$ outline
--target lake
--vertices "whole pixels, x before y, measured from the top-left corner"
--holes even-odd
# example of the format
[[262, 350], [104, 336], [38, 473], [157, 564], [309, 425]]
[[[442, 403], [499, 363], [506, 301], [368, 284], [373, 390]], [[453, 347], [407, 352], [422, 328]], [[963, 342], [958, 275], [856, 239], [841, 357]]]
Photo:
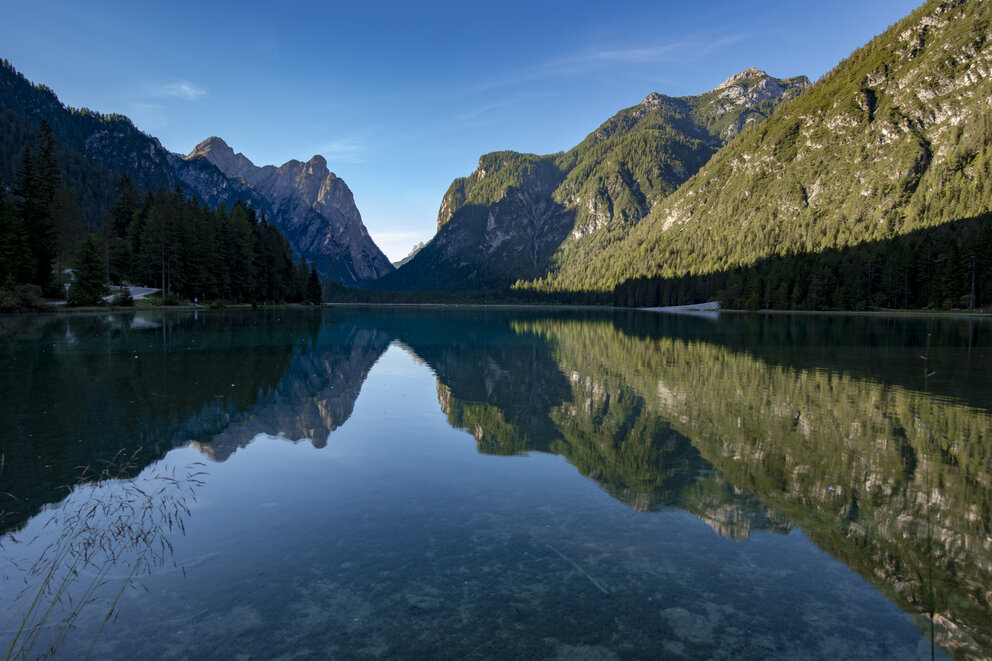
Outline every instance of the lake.
[[79, 659], [91, 644], [93, 659], [829, 659], [930, 659], [931, 622], [938, 658], [989, 659], [992, 641], [992, 320], [986, 317], [777, 314], [673, 315], [631, 311], [488, 308], [336, 308], [320, 310], [193, 311], [0, 317], [0, 491], [4, 508], [0, 643]]

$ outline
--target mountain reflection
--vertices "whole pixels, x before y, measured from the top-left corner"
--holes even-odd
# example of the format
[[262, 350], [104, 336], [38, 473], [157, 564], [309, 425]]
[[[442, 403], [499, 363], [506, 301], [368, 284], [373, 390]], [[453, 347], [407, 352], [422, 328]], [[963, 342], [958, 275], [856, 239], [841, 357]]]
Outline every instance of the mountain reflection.
[[74, 467], [97, 462], [124, 447], [143, 447], [147, 463], [190, 441], [213, 460], [222, 462], [261, 433], [311, 441], [318, 449], [350, 417], [369, 370], [392, 343], [435, 373], [438, 402], [450, 425], [468, 432], [482, 453], [506, 455], [536, 451], [559, 454], [613, 497], [640, 511], [677, 507], [702, 519], [723, 537], [744, 542], [756, 529], [784, 533], [796, 527], [922, 621], [930, 602], [925, 583], [932, 565], [939, 644], [960, 658], [978, 657], [992, 646], [992, 449], [989, 407], [992, 340], [988, 322], [858, 317], [739, 316], [717, 321], [646, 314], [525, 310], [329, 310], [228, 314], [50, 318], [0, 321], [0, 396], [7, 404], [0, 412], [6, 466], [0, 491], [26, 495], [8, 527], [62, 496], [59, 486], [74, 481]]
[[[613, 324], [549, 320], [516, 325], [518, 332], [539, 334], [552, 344], [556, 361], [564, 372], [575, 374], [572, 404], [556, 413], [563, 437], [570, 428], [592, 428], [608, 420], [599, 404], [613, 398], [637, 401], [642, 408], [636, 415], [618, 416], [605, 433], [590, 434], [585, 447], [619, 449], [617, 432], [656, 419], [690, 441], [702, 464], [712, 467], [729, 488], [715, 489], [702, 478], [680, 490], [677, 504], [735, 537], [746, 537], [746, 528], [801, 528], [816, 544], [844, 562], [912, 614], [928, 611], [928, 567], [933, 567], [939, 644], [968, 658], [992, 646], [988, 618], [992, 588], [992, 545], [989, 540], [992, 505], [992, 419], [987, 411], [923, 392], [927, 368], [955, 371], [956, 364], [937, 365], [929, 355], [926, 367], [911, 344], [900, 359], [916, 362], [920, 391], [892, 384], [907, 377], [904, 363], [895, 366], [896, 380], [878, 372], [871, 381], [824, 368], [798, 369], [785, 358], [798, 347], [784, 345], [773, 361], [750, 353], [688, 336], [631, 336]], [[988, 396], [987, 386], [969, 394], [972, 401]], [[604, 457], [603, 465], [617, 466], [616, 459]]]

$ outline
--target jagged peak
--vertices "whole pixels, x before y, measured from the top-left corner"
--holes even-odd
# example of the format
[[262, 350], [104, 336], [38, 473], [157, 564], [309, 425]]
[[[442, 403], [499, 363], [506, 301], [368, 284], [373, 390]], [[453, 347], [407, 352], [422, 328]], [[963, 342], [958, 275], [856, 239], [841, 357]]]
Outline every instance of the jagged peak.
[[750, 67], [742, 72], [732, 75], [715, 88], [717, 90], [732, 86], [742, 80], [749, 78], [772, 78], [764, 71], [754, 67]]
[[660, 106], [666, 99], [671, 98], [664, 95], [656, 92], [652, 92], [639, 104], [650, 107]]
[[236, 153], [221, 137], [211, 136], [197, 145], [186, 158], [204, 157], [228, 176], [239, 175], [244, 175], [257, 169], [253, 162], [241, 153]]
[[187, 158], [204, 155], [212, 151], [219, 152], [233, 157], [235, 155], [233, 150], [222, 138], [215, 136], [211, 136], [199, 143], [190, 153]]

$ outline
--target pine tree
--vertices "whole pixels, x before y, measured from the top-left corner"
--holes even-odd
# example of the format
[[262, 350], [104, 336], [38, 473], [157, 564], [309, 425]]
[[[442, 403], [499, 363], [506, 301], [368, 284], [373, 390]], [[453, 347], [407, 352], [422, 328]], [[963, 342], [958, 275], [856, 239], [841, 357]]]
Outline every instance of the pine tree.
[[124, 173], [116, 185], [116, 200], [110, 211], [110, 218], [109, 229], [112, 236], [127, 238], [129, 227], [141, 203], [141, 196], [131, 179]]
[[78, 257], [74, 283], [70, 286], [69, 299], [69, 305], [95, 305], [100, 303], [105, 292], [104, 276], [105, 272], [105, 266], [99, 249], [92, 235], [88, 235]]
[[64, 265], [70, 255], [77, 251], [84, 232], [83, 226], [81, 222], [82, 214], [77, 203], [73, 190], [62, 185], [55, 193], [52, 209], [52, 216], [57, 244], [57, 271], [61, 280]]
[[50, 124], [42, 119], [34, 146], [25, 151], [22, 169], [15, 191], [20, 200], [20, 217], [25, 229], [28, 245], [34, 265], [34, 271], [31, 281], [44, 289], [52, 283], [52, 270], [57, 252], [57, 245], [53, 215], [53, 202], [61, 177], [55, 154], [55, 141]]
[[322, 290], [320, 280], [315, 268], [312, 265], [311, 267], [307, 284], [306, 301], [314, 305], [322, 305]]
[[11, 287], [30, 282], [34, 274], [34, 267], [33, 258], [28, 245], [26, 232], [14, 206], [7, 198], [4, 190], [0, 186], [0, 287]]

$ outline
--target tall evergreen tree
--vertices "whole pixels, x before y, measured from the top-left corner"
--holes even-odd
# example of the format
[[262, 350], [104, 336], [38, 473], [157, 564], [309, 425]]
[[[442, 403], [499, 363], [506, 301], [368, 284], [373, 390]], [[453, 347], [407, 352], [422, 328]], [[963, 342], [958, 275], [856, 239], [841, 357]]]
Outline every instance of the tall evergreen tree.
[[15, 191], [20, 200], [20, 214], [34, 265], [33, 283], [45, 288], [52, 283], [52, 270], [57, 252], [57, 244], [53, 214], [54, 199], [61, 177], [55, 153], [56, 142], [51, 127], [46, 120], [42, 120], [34, 145], [25, 151], [22, 169]]
[[52, 216], [55, 232], [57, 252], [57, 270], [60, 279], [65, 264], [71, 255], [78, 250], [81, 241], [85, 232], [81, 222], [82, 214], [77, 203], [73, 190], [65, 186], [60, 186], [55, 194], [52, 207]]
[[141, 203], [141, 196], [131, 179], [124, 172], [117, 184], [116, 191], [116, 200], [111, 208], [109, 228], [111, 235], [122, 238], [127, 238], [129, 227]]
[[316, 267], [311, 266], [307, 284], [306, 301], [314, 305], [321, 305], [322, 301], [322, 290], [320, 280], [315, 268]]
[[15, 207], [7, 198], [4, 190], [0, 186], [0, 287], [9, 287], [30, 282], [34, 274], [34, 267], [33, 258], [28, 246], [27, 237], [22, 221], [18, 216]]
[[100, 303], [106, 288], [104, 282], [105, 267], [100, 250], [92, 235], [88, 235], [80, 251], [75, 271], [75, 279], [69, 290], [69, 305], [95, 305]]

